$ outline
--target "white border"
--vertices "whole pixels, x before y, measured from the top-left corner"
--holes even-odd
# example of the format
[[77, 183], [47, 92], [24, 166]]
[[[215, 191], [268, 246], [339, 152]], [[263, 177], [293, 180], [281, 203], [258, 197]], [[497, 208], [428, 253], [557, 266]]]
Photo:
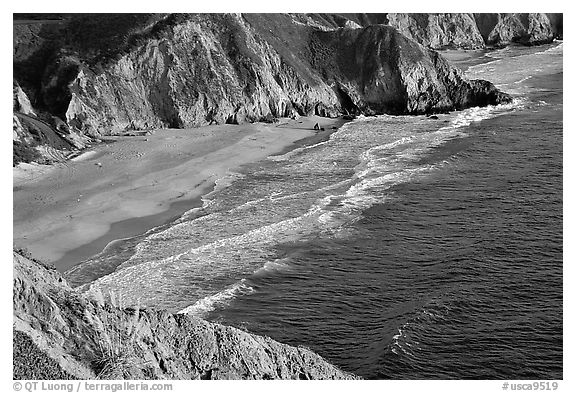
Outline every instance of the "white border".
[[[104, 0], [89, 3], [80, 1], [50, 1], [30, 0], [2, 6], [2, 52], [6, 57], [2, 64], [2, 122], [4, 129], [2, 133], [1, 176], [3, 189], [1, 195], [5, 221], [1, 228], [2, 281], [1, 310], [7, 321], [1, 325], [1, 334], [4, 351], [0, 368], [4, 391], [12, 391], [12, 329], [9, 322], [12, 311], [11, 293], [12, 283], [12, 252], [12, 193], [11, 148], [10, 141], [11, 115], [7, 112], [11, 105], [11, 87], [8, 74], [12, 75], [12, 67], [7, 55], [10, 51], [12, 32], [12, 13], [39, 12], [163, 12], [391, 12], [563, 12], [567, 24], [564, 28], [565, 44], [565, 68], [570, 70], [574, 60], [572, 50], [573, 36], [570, 22], [573, 14], [563, 2], [545, 2], [532, 0], [509, 2], [490, 0], [483, 0], [473, 4], [461, 1], [424, 2], [418, 1], [387, 2], [383, 0], [363, 3], [321, 0], [290, 0], [280, 3], [268, 1], [215, 1], [197, 2], [189, 1], [141, 1], [132, 3]], [[292, 393], [295, 387], [308, 391], [320, 389], [347, 390], [360, 389], [370, 391], [402, 391], [475, 392], [502, 392], [502, 381], [337, 381], [333, 382], [245, 381], [241, 382], [229, 381], [174, 381], [174, 392], [185, 392], [199, 390], [267, 392], [271, 390]], [[571, 241], [565, 241], [564, 249], [564, 381], [559, 381], [560, 387], [557, 391], [576, 391], [572, 371], [575, 346], [573, 336], [576, 330], [573, 320], [574, 247]], [[568, 115], [565, 119], [563, 144], [564, 161], [564, 232], [566, 239], [571, 239], [570, 223], [574, 222], [574, 210], [571, 203], [574, 199], [573, 182], [574, 156], [570, 154], [576, 138], [573, 117]], [[565, 106], [570, 109], [575, 107], [571, 88], [564, 90]], [[564, 86], [573, 87], [573, 74], [569, 73], [565, 77]]]

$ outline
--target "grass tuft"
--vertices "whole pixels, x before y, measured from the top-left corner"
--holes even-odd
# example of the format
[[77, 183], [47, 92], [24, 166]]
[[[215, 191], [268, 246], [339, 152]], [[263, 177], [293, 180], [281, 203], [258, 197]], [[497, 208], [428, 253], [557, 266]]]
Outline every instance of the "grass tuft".
[[[138, 342], [142, 335], [141, 331], [144, 324], [139, 323], [140, 315], [140, 306], [126, 310], [121, 315], [120, 320], [116, 319], [118, 314], [108, 314], [115, 317], [102, 320], [102, 328], [98, 334], [95, 359], [93, 361], [93, 366], [97, 375], [97, 379], [105, 380], [116, 379], [134, 379], [142, 375], [141, 371], [148, 362], [142, 360], [142, 355], [140, 352]], [[119, 294], [110, 294], [111, 303], [116, 307], [121, 308], [123, 301]]]

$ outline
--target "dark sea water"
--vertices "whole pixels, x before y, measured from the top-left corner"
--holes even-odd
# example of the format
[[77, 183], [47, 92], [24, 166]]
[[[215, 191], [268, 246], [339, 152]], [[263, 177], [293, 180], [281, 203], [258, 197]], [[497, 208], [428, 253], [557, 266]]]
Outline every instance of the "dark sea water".
[[104, 252], [86, 263], [117, 265], [116, 272], [92, 282], [89, 292], [119, 292], [126, 303], [143, 304], [192, 314], [267, 336], [288, 344], [306, 346], [345, 370], [372, 379], [563, 379], [562, 170], [562, 68], [563, 47], [556, 45], [475, 53], [474, 57], [456, 62], [472, 78], [486, 78], [515, 97], [513, 104], [462, 111], [431, 120], [423, 116], [361, 118], [342, 127], [327, 140], [246, 167], [221, 181], [203, 204], [175, 222], [148, 232], [113, 257]]

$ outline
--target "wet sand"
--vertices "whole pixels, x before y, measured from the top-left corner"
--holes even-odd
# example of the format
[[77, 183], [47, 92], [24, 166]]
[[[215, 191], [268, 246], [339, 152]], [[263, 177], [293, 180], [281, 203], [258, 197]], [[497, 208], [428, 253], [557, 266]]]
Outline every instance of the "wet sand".
[[[344, 122], [340, 119], [328, 119], [316, 117], [307, 117], [296, 120], [282, 119], [279, 124], [218, 125], [185, 130], [157, 130], [152, 135], [133, 137], [112, 137], [106, 138], [114, 143], [104, 143], [67, 162], [51, 166], [22, 165], [13, 171], [14, 202], [13, 211], [14, 246], [27, 248], [34, 256], [56, 264], [57, 268], [62, 271], [101, 251], [110, 241], [137, 235], [174, 219], [186, 211], [201, 205], [201, 196], [213, 190], [214, 182], [239, 166], [287, 151], [302, 144], [314, 143], [319, 138], [325, 138]], [[325, 132], [314, 132], [313, 127], [317, 121]]]

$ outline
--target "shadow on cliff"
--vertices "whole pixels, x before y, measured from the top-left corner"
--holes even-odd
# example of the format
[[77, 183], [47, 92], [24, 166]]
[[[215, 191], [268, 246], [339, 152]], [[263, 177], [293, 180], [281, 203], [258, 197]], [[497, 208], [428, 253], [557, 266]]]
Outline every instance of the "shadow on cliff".
[[112, 293], [89, 298], [74, 291], [55, 269], [38, 261], [21, 251], [13, 251], [14, 362], [13, 379], [268, 379], [357, 379], [353, 375], [342, 371], [305, 347], [293, 347], [231, 327], [224, 326], [194, 317], [149, 309], [123, 307], [121, 298]]

